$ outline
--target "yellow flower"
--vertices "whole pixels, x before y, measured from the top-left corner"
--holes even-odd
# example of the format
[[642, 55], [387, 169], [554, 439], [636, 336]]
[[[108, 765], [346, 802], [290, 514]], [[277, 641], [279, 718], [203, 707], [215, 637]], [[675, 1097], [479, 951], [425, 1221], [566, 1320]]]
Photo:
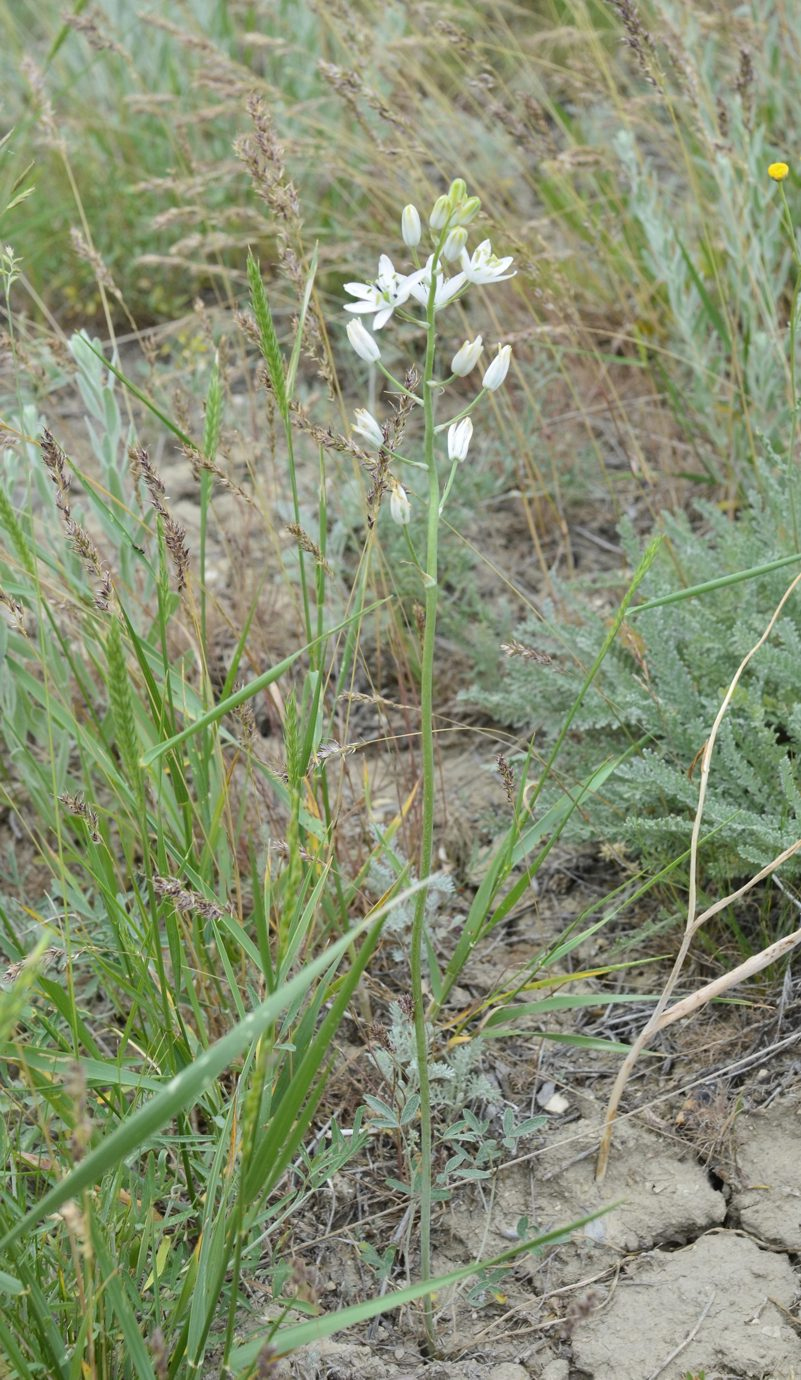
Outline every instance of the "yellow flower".
[[789, 166], [783, 162], [775, 162], [768, 166], [768, 173], [771, 178], [776, 181], [782, 181], [788, 176], [789, 170]]

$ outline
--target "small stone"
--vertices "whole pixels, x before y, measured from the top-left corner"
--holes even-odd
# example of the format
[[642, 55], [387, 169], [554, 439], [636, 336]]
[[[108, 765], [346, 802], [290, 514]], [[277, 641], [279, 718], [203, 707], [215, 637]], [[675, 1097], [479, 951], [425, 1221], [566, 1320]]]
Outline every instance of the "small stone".
[[550, 1081], [542, 1083], [536, 1094], [536, 1101], [539, 1107], [550, 1114], [561, 1115], [568, 1109], [569, 1105], [568, 1099], [556, 1091], [555, 1084]]
[[521, 1365], [517, 1363], [505, 1362], [494, 1367], [489, 1373], [487, 1380], [530, 1380], [529, 1372]]
[[556, 1358], [547, 1364], [543, 1369], [541, 1380], [569, 1380], [569, 1364], [567, 1360], [560, 1358]]
[[536, 1102], [540, 1107], [544, 1107], [547, 1102], [553, 1097], [556, 1091], [554, 1082], [547, 1081], [542, 1084], [538, 1090], [536, 1096]]

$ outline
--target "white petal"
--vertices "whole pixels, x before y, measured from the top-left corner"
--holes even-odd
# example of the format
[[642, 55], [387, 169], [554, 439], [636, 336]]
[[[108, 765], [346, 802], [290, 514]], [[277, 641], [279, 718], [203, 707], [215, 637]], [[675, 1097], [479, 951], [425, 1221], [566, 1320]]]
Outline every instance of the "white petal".
[[370, 284], [352, 282], [344, 285], [344, 290], [354, 296], [363, 298], [374, 297], [376, 292], [374, 285]]
[[467, 416], [459, 422], [451, 425], [448, 430], [448, 456], [453, 461], [461, 461], [466, 458], [473, 432], [473, 421]]
[[399, 525], [406, 525], [410, 522], [411, 514], [411, 506], [405, 490], [399, 483], [394, 483], [390, 496], [390, 511], [392, 519]]
[[369, 410], [361, 408], [355, 411], [356, 424], [353, 428], [354, 432], [367, 439], [371, 444], [380, 448], [385, 445], [383, 431], [377, 420]]
[[380, 359], [380, 350], [372, 335], [367, 331], [360, 321], [355, 319], [350, 321], [347, 327], [347, 334], [351, 345], [354, 350], [365, 362], [372, 363]]
[[498, 353], [487, 368], [483, 377], [483, 387], [489, 391], [494, 391], [502, 385], [508, 372], [511, 355], [511, 345], [506, 345], [498, 349]]
[[443, 307], [448, 304], [461, 289], [466, 281], [466, 277], [464, 273], [459, 273], [449, 280], [445, 281], [438, 285], [436, 295], [436, 307]]

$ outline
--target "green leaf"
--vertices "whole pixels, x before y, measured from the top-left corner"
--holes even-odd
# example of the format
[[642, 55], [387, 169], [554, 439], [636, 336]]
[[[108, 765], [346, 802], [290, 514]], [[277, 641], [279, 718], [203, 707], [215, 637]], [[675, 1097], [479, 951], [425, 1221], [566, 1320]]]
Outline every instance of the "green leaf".
[[133, 1304], [128, 1295], [130, 1284], [125, 1274], [121, 1274], [119, 1266], [114, 1263], [106, 1247], [106, 1243], [93, 1215], [91, 1221], [92, 1243], [99, 1267], [104, 1289], [124, 1337], [127, 1360], [133, 1364], [136, 1380], [157, 1380], [151, 1358], [144, 1341]]
[[42, 1051], [28, 1044], [18, 1045], [11, 1042], [0, 1043], [0, 1061], [12, 1063], [52, 1075], [57, 1080], [62, 1080], [69, 1070], [79, 1066], [88, 1086], [126, 1088], [157, 1093], [162, 1091], [167, 1080], [151, 1077], [137, 1070], [91, 1058], [76, 1058], [72, 1052]]
[[795, 553], [768, 563], [716, 578], [688, 588], [657, 597], [632, 607], [629, 611], [630, 615], [669, 605], [700, 596], [706, 593], [747, 580], [757, 578], [801, 561], [801, 553]]
[[67, 1175], [35, 1204], [0, 1241], [0, 1252], [4, 1251], [40, 1221], [70, 1199], [78, 1197], [83, 1190], [95, 1183], [107, 1172], [138, 1151], [181, 1111], [194, 1104], [209, 1084], [258, 1039], [283, 1010], [297, 997], [308, 991], [310, 984], [347, 951], [356, 937], [376, 921], [371, 916], [332, 944], [327, 950], [261, 1003], [231, 1030], [170, 1081], [160, 1092], [112, 1132]]

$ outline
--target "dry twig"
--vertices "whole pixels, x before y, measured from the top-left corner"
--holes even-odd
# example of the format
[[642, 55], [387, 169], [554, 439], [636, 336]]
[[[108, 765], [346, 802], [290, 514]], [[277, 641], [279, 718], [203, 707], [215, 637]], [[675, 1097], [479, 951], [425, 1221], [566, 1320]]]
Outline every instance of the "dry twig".
[[715, 1293], [713, 1289], [698, 1319], [690, 1331], [648, 1378], [648, 1380], [658, 1380], [658, 1377], [664, 1373], [670, 1363], [686, 1348], [695, 1337], [699, 1331], [709, 1312], [715, 1297]]

